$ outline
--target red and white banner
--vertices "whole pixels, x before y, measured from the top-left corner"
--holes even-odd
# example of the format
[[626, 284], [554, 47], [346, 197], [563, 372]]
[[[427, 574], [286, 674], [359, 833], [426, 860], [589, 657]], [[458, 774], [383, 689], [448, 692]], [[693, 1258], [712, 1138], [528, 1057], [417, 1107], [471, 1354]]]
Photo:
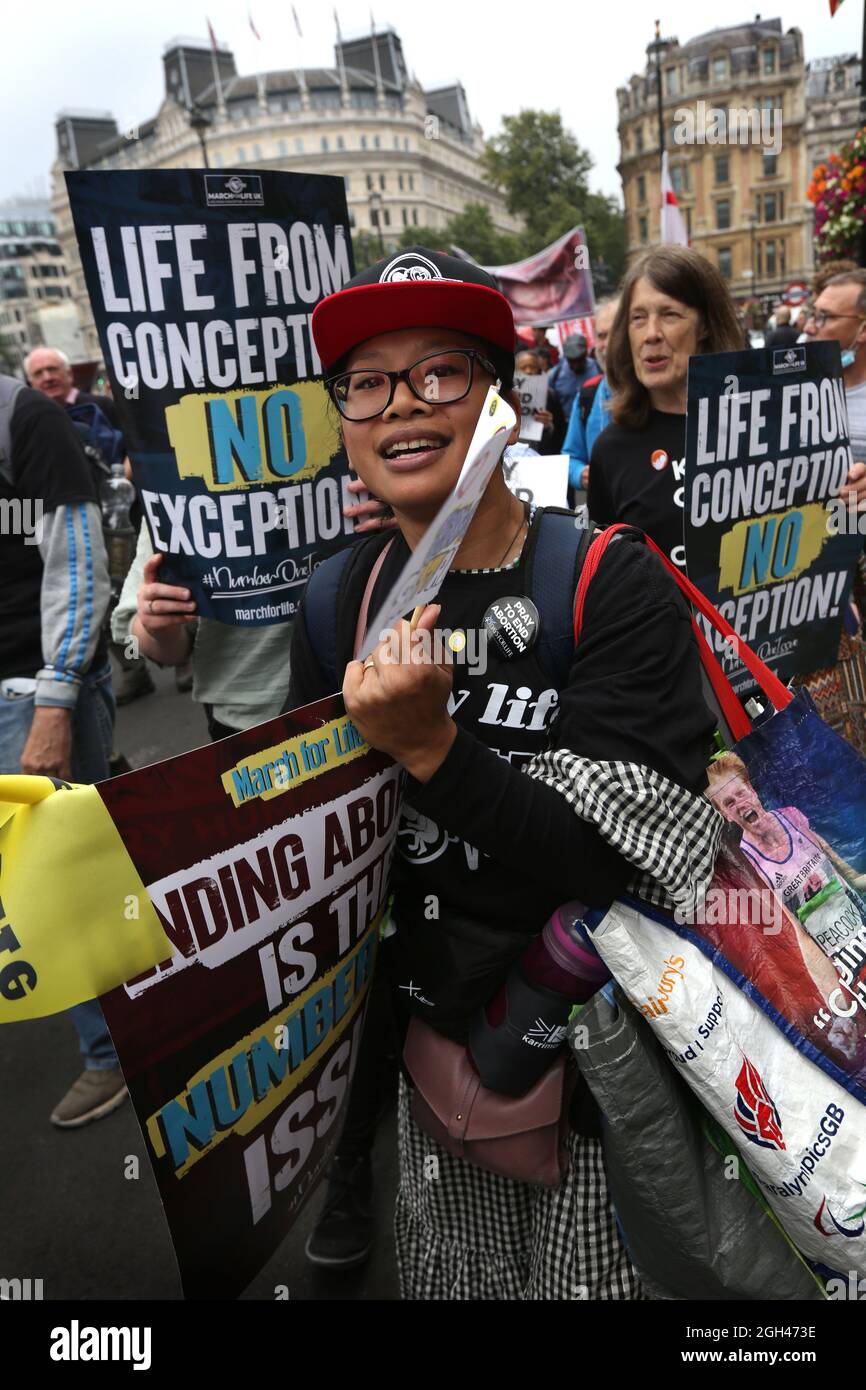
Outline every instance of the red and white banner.
[[574, 334], [582, 334], [586, 339], [588, 352], [592, 353], [595, 341], [594, 328], [594, 318], [590, 317], [577, 318], [561, 320], [556, 325], [560, 347], [564, 346], [566, 338]]
[[578, 226], [535, 255], [519, 262], [506, 265], [483, 267], [498, 280], [501, 291], [510, 302], [516, 325], [543, 326], [568, 319], [591, 316], [594, 308], [594, 297], [587, 244], [583, 229]]
[[667, 151], [662, 155], [660, 242], [689, 246], [689, 237], [686, 221], [679, 207], [670, 176]]

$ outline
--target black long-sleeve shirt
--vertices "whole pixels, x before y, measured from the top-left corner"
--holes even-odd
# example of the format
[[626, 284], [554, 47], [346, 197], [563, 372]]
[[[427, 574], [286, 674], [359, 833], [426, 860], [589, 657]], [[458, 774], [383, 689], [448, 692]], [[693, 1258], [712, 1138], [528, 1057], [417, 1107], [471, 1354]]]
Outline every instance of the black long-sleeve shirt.
[[[394, 916], [397, 923], [426, 921], [434, 901], [442, 951], [450, 951], [449, 934], [477, 926], [522, 939], [539, 930], [555, 907], [574, 898], [595, 906], [607, 903], [622, 889], [633, 870], [551, 787], [525, 776], [520, 769], [545, 747], [564, 747], [594, 760], [618, 759], [648, 765], [694, 791], [703, 788], [713, 723], [702, 698], [697, 655], [687, 609], [659, 561], [634, 537], [627, 535], [610, 546], [588, 591], [583, 628], [566, 687], [558, 692], [532, 652], [508, 661], [489, 643], [484, 674], [455, 665], [451, 703], [459, 734], [441, 766], [424, 786], [409, 778], [396, 858]], [[499, 599], [527, 594], [526, 570], [539, 529], [536, 516], [519, 566], [506, 570], [449, 573], [439, 593], [441, 628], [479, 631], [486, 608]], [[338, 670], [351, 658], [355, 625], [367, 576], [384, 540], [366, 541], [338, 602], [337, 635]], [[302, 609], [292, 638], [290, 706], [300, 706], [330, 693], [315, 654]], [[369, 611], [373, 615], [409, 554], [404, 541], [397, 535], [377, 581]]]

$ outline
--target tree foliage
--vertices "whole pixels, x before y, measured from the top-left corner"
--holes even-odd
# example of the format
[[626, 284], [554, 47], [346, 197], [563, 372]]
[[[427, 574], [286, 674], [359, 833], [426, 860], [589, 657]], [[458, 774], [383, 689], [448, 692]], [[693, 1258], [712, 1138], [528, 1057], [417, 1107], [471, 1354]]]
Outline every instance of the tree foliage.
[[614, 199], [589, 188], [592, 158], [563, 125], [560, 113], [525, 109], [516, 115], [503, 117], [502, 131], [487, 142], [483, 160], [489, 178], [504, 194], [509, 211], [524, 218], [527, 230], [521, 239], [523, 255], [529, 255], [557, 239], [575, 225], [584, 226], [593, 270], [598, 280], [597, 291], [612, 288], [623, 272], [625, 247], [624, 218]]
[[[526, 228], [515, 234], [499, 232], [487, 204], [469, 203], [442, 228], [412, 226], [403, 228], [397, 238], [385, 231], [386, 249], [422, 245], [448, 253], [456, 245], [482, 265], [504, 265], [536, 253], [578, 224], [585, 228], [597, 296], [613, 291], [625, 267], [625, 218], [613, 198], [589, 188], [592, 157], [563, 125], [560, 113], [526, 110], [503, 118], [502, 130], [488, 142], [482, 159], [487, 177], [503, 192], [509, 211], [522, 218]], [[356, 267], [359, 271], [375, 263], [382, 255], [378, 234], [364, 231], [353, 233]]]

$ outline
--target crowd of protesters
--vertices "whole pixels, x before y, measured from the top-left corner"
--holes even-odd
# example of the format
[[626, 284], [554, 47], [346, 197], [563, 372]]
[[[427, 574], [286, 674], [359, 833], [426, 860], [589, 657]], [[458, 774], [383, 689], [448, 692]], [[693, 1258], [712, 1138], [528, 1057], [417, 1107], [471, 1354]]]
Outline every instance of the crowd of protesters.
[[[371, 1147], [383, 1109], [397, 1092], [400, 1169], [396, 1232], [404, 1298], [642, 1298], [608, 1195], [597, 1112], [587, 1093], [569, 1099], [568, 1171], [560, 1189], [547, 1190], [476, 1167], [446, 1151], [420, 1126], [412, 1101], [417, 1078], [396, 1060], [413, 1025], [416, 1047], [465, 1046], [472, 1021], [562, 903], [608, 904], [626, 884], [628, 864], [542, 775], [526, 776], [552, 749], [578, 753], [600, 778], [612, 760], [701, 797], [715, 723], [704, 699], [688, 611], [663, 567], [632, 534], [606, 552], [587, 602], [581, 641], [562, 673], [545, 670], [537, 649], [509, 659], [491, 654], [488, 681], [555, 693], [555, 718], [508, 730], [485, 719], [486, 684], [451, 708], [452, 675], [431, 663], [355, 662], [354, 634], [361, 605], [375, 609], [456, 482], [485, 395], [493, 383], [508, 398], [515, 374], [549, 373], [537, 468], [554, 452], [569, 455], [570, 502], [585, 494], [590, 520], [600, 526], [623, 522], [646, 533], [683, 568], [683, 478], [688, 358], [747, 346], [743, 324], [720, 272], [692, 250], [662, 245], [634, 260], [617, 294], [597, 307], [591, 355], [584, 335], [572, 334], [557, 353], [543, 327], [516, 339], [511, 310], [494, 281], [476, 265], [424, 249], [451, 291], [444, 309], [434, 279], [380, 284], [383, 261], [317, 306], [312, 326], [352, 470], [372, 499], [352, 508], [362, 533], [333, 593], [338, 668], [347, 710], [367, 742], [393, 756], [407, 772], [406, 814], [444, 832], [439, 856], [413, 855], [409, 836], [394, 863], [393, 932], [384, 946], [343, 1136], [307, 1254], [319, 1266], [343, 1269], [366, 1260], [374, 1238]], [[165, 583], [145, 525], [123, 589], [112, 613], [95, 473], [70, 408], [85, 403], [119, 432], [113, 401], [77, 391], [62, 353], [40, 348], [25, 362], [29, 386], [3, 379], [10, 417], [10, 469], [0, 471], [0, 498], [39, 497], [46, 513], [39, 543], [0, 536], [0, 773], [26, 772], [91, 782], [108, 776], [114, 715], [109, 640], [124, 698], [145, 698], [152, 689], [145, 661], [186, 672], [210, 738], [219, 739], [333, 691], [305, 605], [293, 626], [232, 627], [198, 616], [190, 590]], [[528, 507], [508, 490], [501, 467], [495, 471], [436, 600], [420, 617], [420, 627], [478, 628], [491, 604], [530, 589], [530, 576], [553, 544], [542, 510]], [[814, 339], [840, 342], [854, 462], [840, 495], [866, 506], [866, 271], [843, 263], [816, 278], [811, 305], [796, 318], [780, 304], [764, 341], [774, 348]], [[84, 1072], [50, 1117], [67, 1129], [105, 1116], [125, 1099], [124, 1081], [97, 1001], [72, 1010], [84, 1060]], [[860, 610], [853, 604], [840, 645], [840, 664], [862, 645]], [[420, 907], [432, 894], [440, 905], [434, 931]], [[866, 752], [862, 707], [849, 737]], [[395, 440], [414, 450], [411, 468], [391, 450]], [[376, 301], [376, 332], [370, 336], [363, 303]], [[435, 399], [418, 386], [430, 371], [438, 373]], [[437, 1182], [424, 1180], [431, 1156], [437, 1158]], [[410, 979], [425, 1002], [399, 990]]]

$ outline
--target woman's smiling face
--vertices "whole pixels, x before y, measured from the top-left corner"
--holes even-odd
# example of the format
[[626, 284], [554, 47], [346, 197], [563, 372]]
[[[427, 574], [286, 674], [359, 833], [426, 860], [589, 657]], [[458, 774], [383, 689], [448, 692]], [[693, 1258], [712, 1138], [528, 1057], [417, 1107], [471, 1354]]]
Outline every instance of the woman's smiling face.
[[[430, 399], [417, 399], [405, 381], [398, 382], [391, 404], [379, 415], [364, 421], [341, 420], [343, 437], [351, 465], [372, 493], [401, 513], [433, 516], [456, 485], [488, 389], [496, 382], [475, 358], [470, 392], [462, 400], [440, 404], [432, 390]], [[433, 354], [458, 348], [473, 348], [488, 355], [484, 342], [451, 329], [404, 329], [371, 338], [351, 351], [342, 370], [400, 371]]]

